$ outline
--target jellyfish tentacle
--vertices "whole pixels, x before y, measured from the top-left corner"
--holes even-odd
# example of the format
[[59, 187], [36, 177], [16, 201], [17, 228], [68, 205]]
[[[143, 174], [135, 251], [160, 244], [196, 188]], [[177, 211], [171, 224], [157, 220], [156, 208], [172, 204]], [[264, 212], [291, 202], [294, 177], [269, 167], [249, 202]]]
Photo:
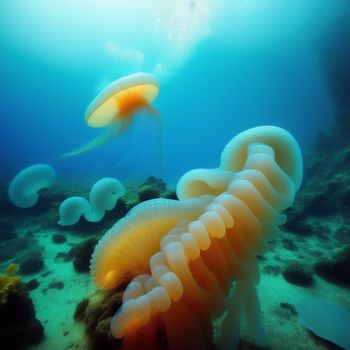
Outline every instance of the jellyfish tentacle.
[[126, 119], [109, 127], [106, 133], [94, 139], [86, 144], [79, 147], [71, 151], [61, 155], [61, 158], [65, 158], [78, 155], [89, 151], [103, 147], [105, 145], [121, 135], [127, 130], [130, 124], [130, 119]]

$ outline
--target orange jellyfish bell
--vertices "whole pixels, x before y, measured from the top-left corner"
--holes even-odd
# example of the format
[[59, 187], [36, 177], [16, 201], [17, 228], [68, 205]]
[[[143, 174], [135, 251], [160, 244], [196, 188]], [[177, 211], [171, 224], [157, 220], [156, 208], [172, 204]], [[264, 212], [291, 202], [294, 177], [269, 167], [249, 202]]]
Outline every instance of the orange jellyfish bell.
[[146, 73], [138, 73], [126, 76], [115, 81], [110, 84], [91, 102], [86, 111], [85, 116], [86, 123], [90, 126], [97, 128], [109, 126], [119, 122], [122, 122], [132, 117], [137, 110], [144, 109], [154, 112], [151, 104], [157, 96], [159, 91], [159, 84], [157, 80], [153, 75]]
[[151, 104], [157, 96], [159, 91], [159, 84], [156, 78], [152, 74], [144, 73], [136, 73], [121, 78], [111, 83], [96, 96], [86, 109], [85, 118], [86, 123], [91, 127], [96, 128], [108, 128], [106, 133], [84, 145], [74, 150], [63, 155], [65, 157], [76, 155], [101, 147], [127, 130], [136, 112], [145, 109], [156, 117], [158, 124], [160, 121], [157, 113]]

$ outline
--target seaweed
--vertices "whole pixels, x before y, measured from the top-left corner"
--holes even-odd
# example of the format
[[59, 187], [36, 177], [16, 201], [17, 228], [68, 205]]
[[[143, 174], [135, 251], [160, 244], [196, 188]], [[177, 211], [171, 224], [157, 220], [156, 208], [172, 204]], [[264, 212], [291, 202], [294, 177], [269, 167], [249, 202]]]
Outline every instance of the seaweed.
[[8, 295], [12, 292], [17, 289], [21, 282], [21, 277], [17, 275], [16, 274], [18, 270], [18, 265], [14, 264], [9, 264], [4, 274], [0, 274], [0, 305], [6, 303]]

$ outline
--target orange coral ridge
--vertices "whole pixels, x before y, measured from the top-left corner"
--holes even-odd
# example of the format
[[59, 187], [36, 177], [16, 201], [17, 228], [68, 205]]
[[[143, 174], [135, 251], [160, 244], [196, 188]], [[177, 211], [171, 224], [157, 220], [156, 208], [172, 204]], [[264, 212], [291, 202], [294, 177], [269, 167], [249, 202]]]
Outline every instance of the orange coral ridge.
[[[209, 349], [212, 342], [212, 319], [228, 309], [221, 331], [221, 348], [234, 348], [238, 345], [240, 319], [244, 311], [258, 343], [264, 343], [264, 333], [259, 320], [259, 304], [256, 289], [259, 279], [259, 270], [256, 256], [266, 250], [266, 241], [279, 232], [278, 226], [285, 222], [285, 215], [279, 213], [291, 205], [302, 178], [302, 159], [298, 145], [291, 135], [281, 128], [266, 126], [247, 130], [234, 138], [224, 149], [219, 168], [210, 170], [198, 169], [185, 174], [178, 183], [177, 192], [180, 200], [178, 206], [187, 205], [186, 215], [177, 209], [181, 215], [175, 216], [167, 227], [166, 222], [171, 208], [144, 225], [143, 230], [149, 228], [148, 239], [152, 249], [147, 249], [147, 243], [142, 238], [138, 217], [142, 217], [147, 201], [134, 211], [129, 229], [122, 224], [109, 232], [96, 248], [91, 266], [95, 282], [103, 281], [103, 277], [96, 275], [108, 275], [108, 269], [117, 273], [119, 262], [125, 270], [123, 255], [134, 261], [132, 266], [141, 261], [149, 261], [128, 286], [124, 294], [123, 305], [113, 318], [111, 325], [112, 334], [118, 338], [123, 338], [122, 349], [150, 348], [155, 350], [159, 344], [159, 328], [165, 331], [168, 349], [188, 348]], [[120, 281], [120, 276], [107, 286], [113, 289]], [[124, 248], [120, 251], [120, 242], [112, 243], [122, 235]], [[104, 253], [110, 257], [109, 264], [102, 265]], [[233, 296], [229, 297], [232, 280], [236, 282]], [[112, 262], [113, 251], [118, 253], [118, 259]], [[133, 237], [130, 244], [125, 243], [129, 235]], [[141, 243], [133, 247], [138, 236]], [[137, 252], [141, 252], [142, 258], [138, 257]], [[142, 250], [148, 251], [143, 257]]]

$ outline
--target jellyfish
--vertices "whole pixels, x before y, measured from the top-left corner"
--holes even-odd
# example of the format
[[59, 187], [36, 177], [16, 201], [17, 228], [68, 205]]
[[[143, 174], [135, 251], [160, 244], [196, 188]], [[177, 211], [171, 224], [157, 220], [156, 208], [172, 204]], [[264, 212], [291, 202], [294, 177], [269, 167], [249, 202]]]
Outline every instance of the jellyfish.
[[95, 98], [86, 109], [85, 118], [86, 123], [91, 127], [96, 128], [106, 128], [107, 132], [84, 145], [80, 147], [62, 155], [62, 157], [68, 157], [77, 155], [103, 146], [112, 140], [118, 137], [126, 131], [132, 123], [136, 113], [142, 110], [146, 110], [157, 122], [161, 134], [161, 124], [160, 117], [157, 111], [152, 107], [152, 103], [158, 95], [159, 89], [159, 84], [157, 80], [153, 75], [146, 73], [136, 73], [121, 78], [111, 83], [101, 92]]

